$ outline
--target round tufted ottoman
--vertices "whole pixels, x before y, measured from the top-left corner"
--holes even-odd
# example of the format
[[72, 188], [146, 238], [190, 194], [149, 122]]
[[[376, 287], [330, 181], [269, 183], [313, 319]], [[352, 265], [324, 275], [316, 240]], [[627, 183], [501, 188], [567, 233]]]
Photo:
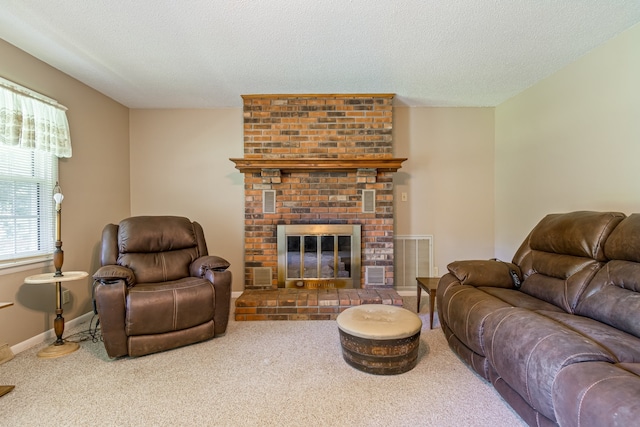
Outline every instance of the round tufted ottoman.
[[401, 374], [410, 370], [417, 364], [420, 332], [422, 325], [420, 318], [414, 313], [406, 309], [394, 306], [381, 304], [367, 304], [351, 307], [339, 314], [337, 318], [343, 357], [348, 364], [355, 368], [368, 373], [383, 375]]

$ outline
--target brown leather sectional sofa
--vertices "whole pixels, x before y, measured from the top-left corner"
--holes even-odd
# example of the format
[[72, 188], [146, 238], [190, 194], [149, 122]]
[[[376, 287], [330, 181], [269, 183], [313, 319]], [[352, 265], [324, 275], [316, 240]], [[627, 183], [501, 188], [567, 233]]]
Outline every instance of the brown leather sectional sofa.
[[437, 291], [438, 312], [442, 327], [451, 348], [482, 377], [489, 381], [518, 414], [531, 426], [623, 426], [640, 425], [640, 214], [625, 215], [619, 212], [581, 212], [547, 215], [530, 233], [510, 263], [495, 260], [453, 262], [448, 267], [449, 273], [441, 278]]

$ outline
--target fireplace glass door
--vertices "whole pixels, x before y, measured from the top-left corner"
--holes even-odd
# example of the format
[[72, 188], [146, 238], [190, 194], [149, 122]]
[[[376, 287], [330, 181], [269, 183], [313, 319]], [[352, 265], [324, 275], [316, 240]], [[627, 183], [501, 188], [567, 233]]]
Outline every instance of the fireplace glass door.
[[278, 225], [278, 281], [280, 287], [309, 288], [347, 288], [360, 287], [360, 225], [321, 225], [313, 224], [311, 225]]

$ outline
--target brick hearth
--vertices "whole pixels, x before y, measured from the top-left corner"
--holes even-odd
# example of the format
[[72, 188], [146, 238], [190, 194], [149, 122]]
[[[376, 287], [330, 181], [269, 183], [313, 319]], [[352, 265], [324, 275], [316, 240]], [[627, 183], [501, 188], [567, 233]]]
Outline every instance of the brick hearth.
[[335, 320], [339, 313], [352, 306], [364, 304], [382, 304], [402, 306], [403, 302], [402, 298], [394, 289], [300, 289], [289, 288], [285, 289], [257, 290], [245, 290], [236, 301], [235, 316], [236, 321], [255, 320]]

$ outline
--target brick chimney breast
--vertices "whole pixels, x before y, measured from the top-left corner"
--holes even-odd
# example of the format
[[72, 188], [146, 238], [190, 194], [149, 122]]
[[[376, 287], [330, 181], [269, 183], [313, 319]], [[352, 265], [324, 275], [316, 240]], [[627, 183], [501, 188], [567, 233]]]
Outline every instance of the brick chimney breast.
[[[278, 161], [294, 162], [292, 167], [271, 164], [249, 168], [245, 172], [245, 289], [265, 289], [265, 285], [254, 287], [253, 272], [254, 267], [269, 267], [273, 271], [271, 288], [277, 288], [277, 224], [360, 224], [362, 232], [361, 280], [360, 287], [367, 288], [365, 281], [366, 266], [385, 266], [385, 288], [393, 288], [393, 246], [394, 224], [392, 175], [404, 159], [393, 159], [392, 131], [393, 121], [392, 94], [315, 94], [310, 95], [244, 95], [244, 159], [231, 159], [245, 162]], [[375, 213], [362, 213], [362, 191], [365, 190], [375, 190]], [[263, 190], [276, 190], [275, 213], [263, 213]], [[376, 160], [372, 168], [370, 163], [359, 166], [364, 160]]]

